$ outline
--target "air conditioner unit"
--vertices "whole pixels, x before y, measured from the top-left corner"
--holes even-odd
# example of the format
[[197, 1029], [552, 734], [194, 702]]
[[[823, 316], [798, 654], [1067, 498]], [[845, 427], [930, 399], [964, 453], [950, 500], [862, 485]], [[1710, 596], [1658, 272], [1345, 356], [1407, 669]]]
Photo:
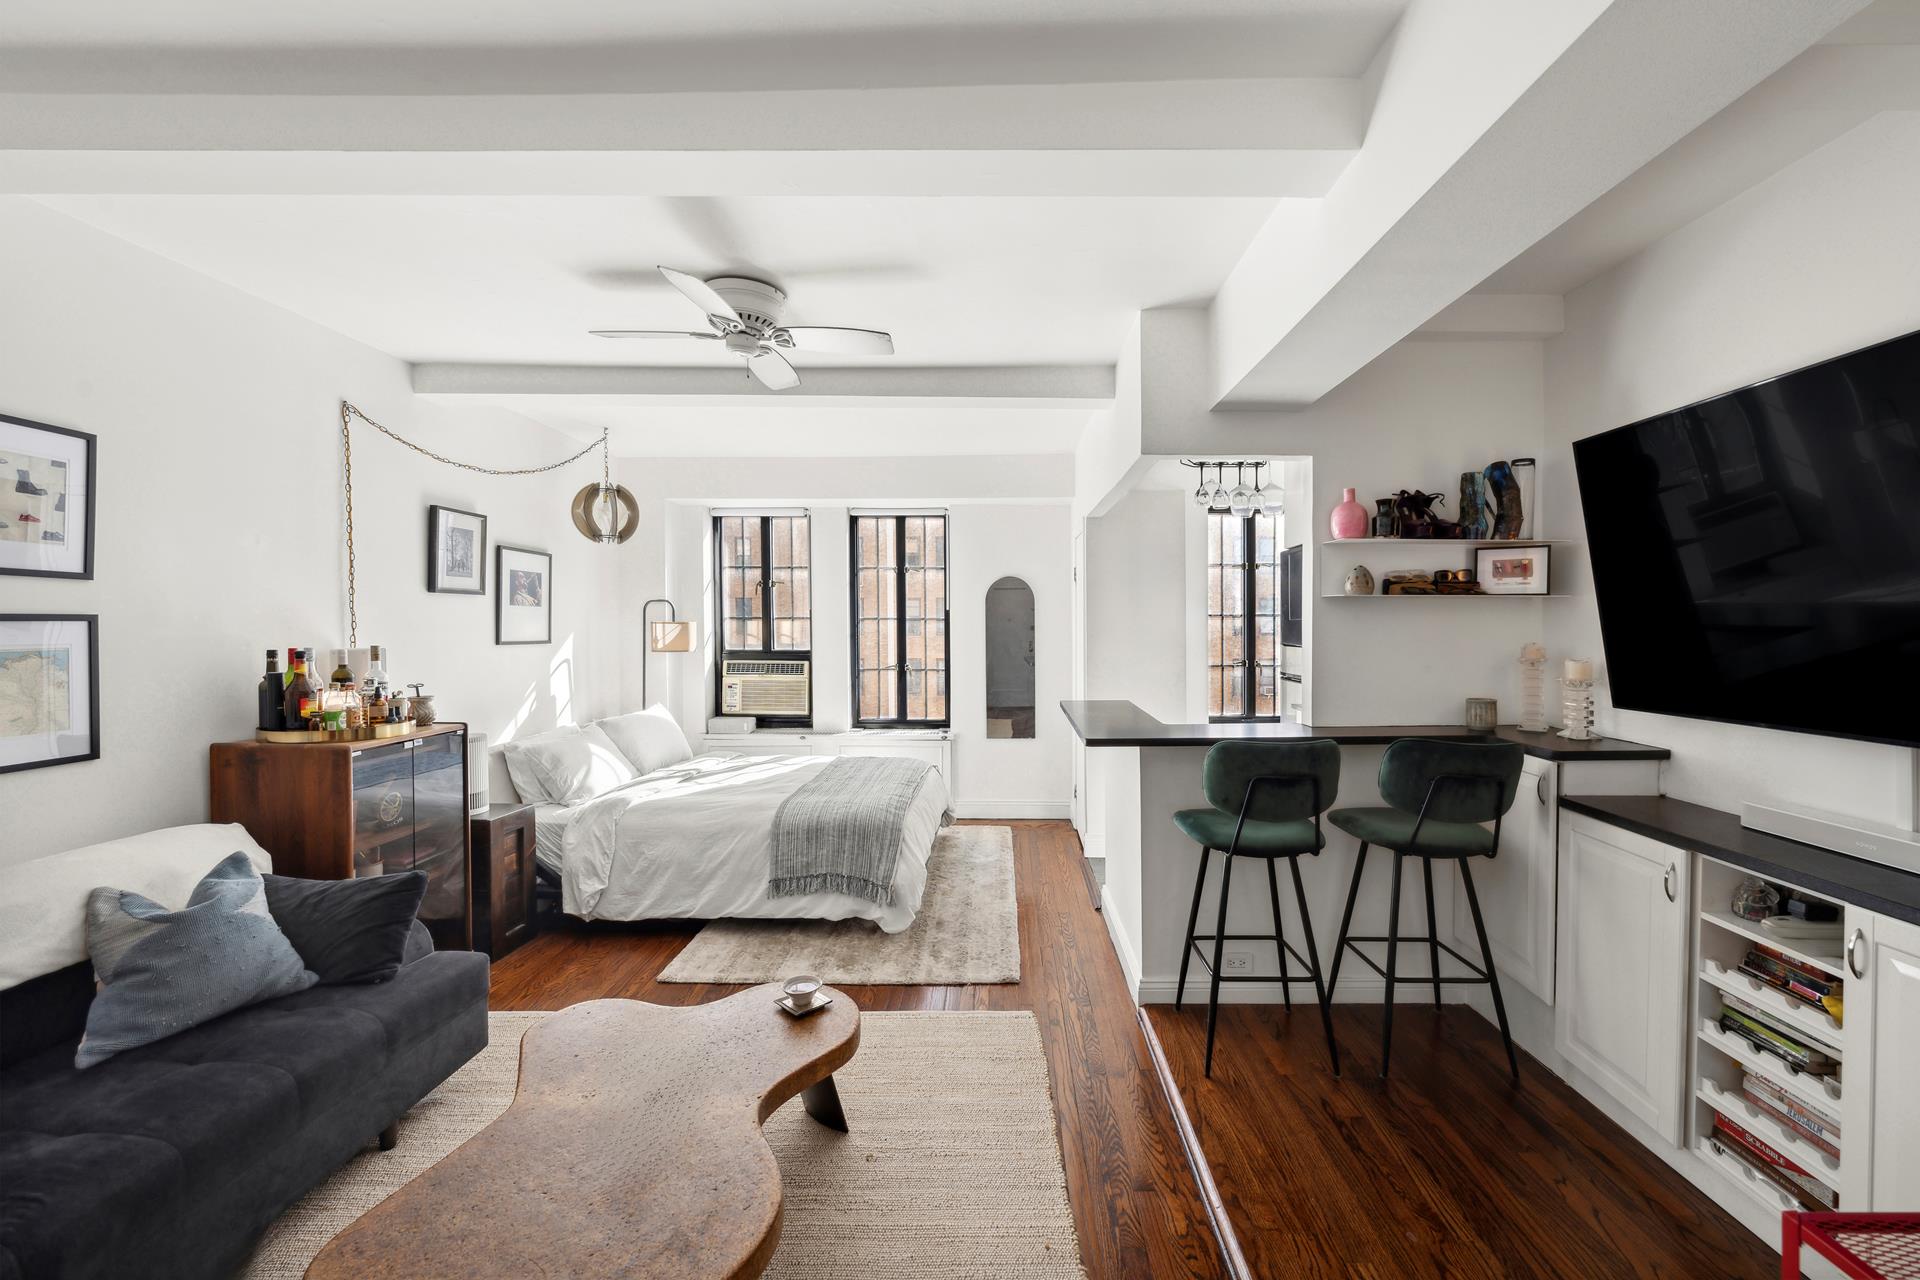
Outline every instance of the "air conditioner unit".
[[726, 659], [723, 664], [721, 687], [721, 710], [722, 714], [782, 717], [804, 717], [810, 713], [810, 662], [806, 660], [770, 659]]

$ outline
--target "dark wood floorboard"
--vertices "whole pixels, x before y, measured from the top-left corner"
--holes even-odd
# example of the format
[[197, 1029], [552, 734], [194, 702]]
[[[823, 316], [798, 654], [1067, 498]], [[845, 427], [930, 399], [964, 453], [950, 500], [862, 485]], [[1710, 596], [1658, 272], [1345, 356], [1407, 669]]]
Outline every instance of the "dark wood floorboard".
[[[850, 986], [845, 988], [864, 1009], [1009, 1009], [1033, 1011], [1042, 1033], [1058, 1120], [1069, 1194], [1088, 1277], [1220, 1277], [1225, 1270], [1100, 915], [1089, 901], [1078, 840], [1065, 822], [1007, 821], [1014, 833], [1023, 981], [1018, 984], [982, 986]], [[700, 928], [694, 923], [629, 926], [568, 924], [553, 927], [493, 966], [492, 1008], [555, 1009], [592, 998], [623, 997], [668, 1004], [703, 1003], [740, 989], [734, 986], [658, 983], [657, 974]]]
[[1510, 1085], [1497, 1031], [1469, 1009], [1398, 1006], [1392, 1079], [1379, 1081], [1380, 1007], [1347, 1005], [1334, 1011], [1346, 1077], [1330, 1076], [1319, 1018], [1310, 1002], [1290, 1015], [1272, 1006], [1222, 1006], [1212, 1079], [1202, 1077], [1205, 1002], [1197, 1009], [1153, 1006], [1147, 1011], [1242, 1249], [1255, 1275], [1423, 1280], [1429, 1277], [1768, 1277], [1778, 1275], [1778, 1256], [1680, 1176], [1526, 1054], [1519, 1089]]

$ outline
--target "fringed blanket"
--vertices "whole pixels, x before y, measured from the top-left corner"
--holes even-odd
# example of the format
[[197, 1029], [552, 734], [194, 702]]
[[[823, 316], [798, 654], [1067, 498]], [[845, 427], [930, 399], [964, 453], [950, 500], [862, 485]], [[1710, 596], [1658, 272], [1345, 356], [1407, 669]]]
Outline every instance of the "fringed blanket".
[[768, 896], [777, 898], [824, 892], [847, 894], [885, 905], [892, 902], [894, 873], [907, 812], [932, 766], [924, 761], [895, 757], [836, 756], [817, 775], [786, 798], [775, 812]]

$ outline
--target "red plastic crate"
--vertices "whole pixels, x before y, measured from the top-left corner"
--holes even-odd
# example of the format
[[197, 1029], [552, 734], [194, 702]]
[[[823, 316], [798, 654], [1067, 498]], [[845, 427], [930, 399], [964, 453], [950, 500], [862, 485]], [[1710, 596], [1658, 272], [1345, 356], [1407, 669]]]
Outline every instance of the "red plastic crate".
[[1782, 1280], [1801, 1280], [1801, 1246], [1830, 1259], [1846, 1276], [1859, 1280], [1920, 1280], [1920, 1213], [1887, 1213], [1785, 1212], [1783, 1217]]

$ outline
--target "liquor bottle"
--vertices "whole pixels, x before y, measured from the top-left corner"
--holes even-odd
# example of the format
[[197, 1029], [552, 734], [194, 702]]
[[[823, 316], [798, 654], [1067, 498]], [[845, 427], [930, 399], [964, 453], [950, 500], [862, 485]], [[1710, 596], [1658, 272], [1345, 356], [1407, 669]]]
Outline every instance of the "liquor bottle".
[[258, 728], [267, 731], [280, 731], [286, 727], [284, 707], [285, 683], [279, 664], [279, 653], [277, 649], [268, 649], [266, 653], [266, 670], [258, 686]]
[[320, 711], [320, 690], [310, 673], [310, 649], [294, 649], [291, 668], [287, 678], [283, 712], [287, 728], [304, 730], [311, 727], [311, 721]]
[[386, 683], [388, 678], [385, 667], [385, 651], [382, 645], [371, 645], [369, 649], [369, 668], [362, 683], [363, 691], [370, 693], [376, 686]]
[[336, 649], [332, 651], [335, 665], [330, 681], [335, 688], [351, 688], [357, 686], [357, 681], [347, 661], [348, 653], [346, 649]]

